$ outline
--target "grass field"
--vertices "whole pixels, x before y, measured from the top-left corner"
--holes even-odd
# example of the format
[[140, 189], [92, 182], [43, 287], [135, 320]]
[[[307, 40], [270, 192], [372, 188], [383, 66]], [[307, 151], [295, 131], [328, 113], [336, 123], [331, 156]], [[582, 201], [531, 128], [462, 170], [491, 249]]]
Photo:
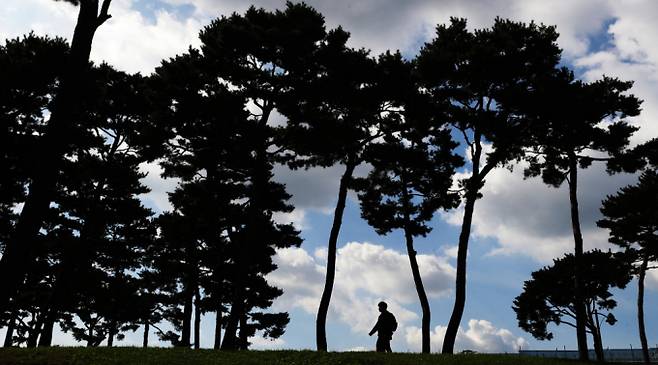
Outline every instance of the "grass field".
[[210, 350], [118, 348], [94, 348], [54, 347], [32, 349], [16, 348], [0, 349], [0, 365], [42, 365], [113, 365], [124, 364], [147, 365], [191, 365], [222, 364], [267, 365], [287, 364], [292, 365], [323, 365], [327, 364], [350, 365], [423, 365], [427, 364], [446, 365], [480, 365], [497, 364], [514, 365], [583, 364], [578, 362], [561, 360], [521, 357], [517, 355], [496, 355], [478, 354], [443, 356], [399, 353], [389, 354], [382, 354], [367, 352], [320, 353], [312, 351], [259, 351], [223, 352]]

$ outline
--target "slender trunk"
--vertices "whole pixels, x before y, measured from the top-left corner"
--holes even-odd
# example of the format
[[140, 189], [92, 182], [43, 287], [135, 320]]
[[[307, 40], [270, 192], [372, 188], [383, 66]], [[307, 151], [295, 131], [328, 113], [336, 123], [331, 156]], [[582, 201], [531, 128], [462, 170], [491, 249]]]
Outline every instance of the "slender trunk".
[[91, 326], [88, 329], [88, 338], [86, 346], [88, 347], [92, 347], [94, 346], [93, 341], [93, 334], [94, 336], [93, 326], [89, 325]]
[[116, 327], [115, 329], [116, 326], [114, 321], [111, 321], [109, 332], [108, 334], [107, 347], [113, 347], [114, 337], [115, 339]]
[[233, 304], [229, 315], [226, 329], [224, 334], [224, 338], [221, 347], [222, 350], [236, 350], [236, 339], [237, 329], [239, 318], [239, 309], [235, 307], [235, 304]]
[[41, 333], [39, 338], [38, 345], [40, 347], [50, 347], [52, 343], [52, 337], [54, 326], [55, 316], [51, 314], [51, 311], [49, 310], [44, 321], [44, 325], [42, 329], [41, 328]]
[[84, 0], [79, 3], [80, 8], [68, 58], [67, 67], [53, 107], [45, 135], [41, 142], [41, 147], [45, 151], [30, 184], [29, 193], [22, 210], [13, 234], [7, 242], [0, 263], [0, 312], [4, 312], [7, 308], [10, 300], [19, 289], [25, 278], [26, 270], [33, 258], [33, 252], [42, 225], [52, 200], [60, 164], [70, 137], [69, 130], [78, 119], [79, 111], [78, 95], [88, 67], [92, 43], [96, 29], [109, 17], [107, 13], [111, 0], [104, 0], [100, 16], [99, 11], [99, 0]]
[[356, 164], [350, 160], [346, 165], [346, 169], [341, 178], [339, 188], [338, 200], [335, 209], [333, 221], [328, 244], [327, 261], [327, 268], [324, 287], [317, 315], [316, 324], [316, 336], [317, 350], [327, 352], [326, 324], [326, 320], [332, 292], [335, 278], [337, 242], [340, 229], [349, 186]]
[[410, 198], [406, 186], [405, 177], [401, 176], [402, 181], [405, 186], [403, 192], [402, 200], [403, 205], [405, 225], [404, 230], [407, 251], [411, 268], [412, 275], [421, 306], [422, 312], [421, 326], [422, 340], [422, 353], [430, 353], [430, 329], [431, 315], [429, 303], [424, 287], [420, 273], [416, 255], [418, 255], [414, 248], [413, 236], [409, 228], [411, 219], [409, 214], [410, 208]]
[[577, 157], [572, 153], [569, 157], [570, 162], [569, 177], [568, 181], [571, 212], [572, 227], [575, 245], [574, 250], [574, 282], [576, 323], [577, 341], [580, 361], [588, 361], [588, 348], [586, 328], [586, 311], [585, 304], [582, 292], [582, 270], [580, 262], [582, 261], [583, 253], [583, 241], [579, 217], [579, 213], [577, 193], [578, 179], [578, 166]]
[[36, 318], [36, 322], [32, 328], [30, 329], [26, 343], [26, 347], [30, 348], [38, 346], [37, 345], [38, 337], [40, 333], [43, 326], [43, 319], [44, 315], [42, 314], [38, 314]]
[[240, 318], [239, 344], [239, 348], [243, 350], [247, 350], [249, 342], [248, 343], [249, 334], [247, 322], [247, 318], [246, 314], [243, 314]]
[[201, 319], [200, 298], [200, 294], [198, 284], [195, 289], [194, 306], [194, 312], [195, 316], [194, 323], [194, 349], [200, 349], [200, 327]]
[[222, 333], [221, 335], [222, 327], [222, 312], [221, 305], [218, 305], [217, 311], [216, 314], [215, 329], [214, 338], [214, 344], [213, 348], [216, 350], [219, 350], [221, 346], [221, 341]]
[[150, 324], [147, 320], [144, 324], [143, 341], [142, 346], [143, 348], [147, 348], [148, 346], [149, 338]]
[[193, 307], [193, 298], [194, 292], [192, 289], [190, 283], [185, 291], [186, 293], [184, 300], [183, 318], [181, 338], [178, 345], [182, 347], [190, 347], [191, 341], [191, 326]]
[[13, 345], [13, 334], [15, 329], [16, 321], [14, 314], [12, 313], [11, 317], [8, 324], [6, 334], [5, 333], [4, 347], [12, 347]]
[[650, 358], [646, 334], [645, 328], [644, 315], [644, 283], [649, 259], [649, 255], [646, 253], [644, 253], [643, 260], [639, 271], [638, 278], [638, 290], [637, 305], [638, 315], [637, 313], [638, 321], [638, 325], [641, 344], [644, 364], [650, 364]]
[[[591, 308], [590, 305], [586, 305], [588, 320], [591, 325], [590, 327], [594, 346], [595, 354], [597, 362], [605, 362], [602, 341], [601, 329], [598, 312], [596, 309]], [[595, 303], [591, 303], [592, 307], [596, 305]]]
[[466, 269], [468, 248], [474, 208], [481, 182], [480, 171], [480, 160], [482, 152], [482, 147], [480, 142], [481, 137], [478, 133], [475, 137], [475, 150], [472, 157], [472, 172], [467, 184], [463, 221], [459, 238], [457, 259], [456, 274], [455, 300], [452, 312], [444, 338], [442, 349], [442, 354], [452, 354], [454, 351], [454, 346], [457, 334], [464, 310], [466, 299]]
[[429, 302], [424, 287], [420, 273], [416, 257], [417, 252], [414, 250], [413, 243], [413, 238], [409, 231], [405, 230], [406, 245], [414, 282], [421, 306], [422, 310], [422, 353], [430, 353], [430, 326], [431, 316]]

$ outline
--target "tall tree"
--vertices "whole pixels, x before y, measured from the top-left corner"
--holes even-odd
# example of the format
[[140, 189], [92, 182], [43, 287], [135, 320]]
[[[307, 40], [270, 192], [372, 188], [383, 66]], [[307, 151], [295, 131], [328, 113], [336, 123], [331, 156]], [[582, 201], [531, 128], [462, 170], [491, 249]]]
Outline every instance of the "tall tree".
[[[25, 201], [28, 184], [40, 157], [40, 146], [47, 124], [47, 110], [52, 107], [52, 95], [56, 92], [66, 61], [68, 46], [63, 39], [43, 37], [30, 34], [20, 38], [8, 40], [0, 48], [0, 117], [0, 168], [3, 172], [0, 177], [0, 250], [5, 254], [6, 245], [14, 232], [20, 204]], [[26, 298], [32, 298], [36, 292], [32, 286], [40, 281], [28, 276], [26, 293], [17, 293], [12, 301], [4, 307], [0, 306], [0, 318], [6, 318], [10, 327], [18, 332]], [[31, 272], [42, 279], [49, 276], [51, 269], [43, 267], [44, 260], [51, 258], [48, 252], [44, 252], [44, 237], [40, 233], [33, 245], [34, 260], [30, 263]], [[47, 218], [57, 217], [57, 213], [50, 210]], [[8, 335], [8, 344], [12, 343], [12, 336]], [[50, 220], [46, 225], [55, 222]]]
[[[249, 115], [246, 119], [249, 131], [245, 148], [249, 148], [253, 157], [247, 175], [251, 182], [246, 193], [248, 201], [243, 210], [247, 220], [242, 230], [236, 231], [231, 242], [244, 242], [236, 246], [236, 268], [232, 274], [239, 278], [249, 278], [252, 272], [266, 272], [274, 268], [267, 258], [253, 267], [248, 264], [241, 264], [252, 254], [249, 243], [270, 241], [271, 243], [258, 246], [264, 250], [261, 257], [266, 258], [271, 247], [284, 247], [295, 242], [291, 228], [280, 226], [272, 233], [271, 213], [275, 211], [288, 211], [293, 208], [276, 202], [284, 202], [287, 198], [282, 186], [273, 182], [271, 170], [274, 162], [282, 162], [281, 128], [275, 127], [276, 113], [281, 97], [291, 90], [293, 74], [307, 73], [319, 44], [323, 42], [326, 35], [323, 17], [307, 5], [288, 2], [285, 9], [272, 12], [252, 7], [242, 15], [235, 14], [215, 20], [201, 32], [201, 50], [213, 75], [232, 87], [237, 94], [246, 98]], [[250, 328], [240, 328], [240, 336], [235, 335], [240, 324], [247, 324], [244, 307], [249, 305], [244, 286], [234, 284], [230, 313], [228, 317], [222, 348], [230, 349], [244, 346]], [[266, 236], [269, 231], [272, 240]]]
[[316, 320], [316, 343], [318, 351], [327, 351], [326, 321], [335, 278], [337, 244], [348, 192], [356, 167], [364, 161], [364, 152], [367, 146], [384, 135], [383, 127], [397, 117], [401, 96], [406, 91], [417, 92], [403, 84], [408, 81], [404, 64], [400, 54], [388, 54], [381, 57], [380, 64], [364, 50], [355, 50], [345, 46], [349, 34], [340, 28], [329, 32], [315, 54], [308, 70], [293, 75], [295, 88], [286, 94], [284, 100], [279, 105], [280, 112], [289, 119], [286, 134], [286, 146], [292, 150], [296, 158], [288, 164], [293, 168], [328, 167], [340, 165], [345, 167], [339, 182], [337, 200], [328, 241], [327, 267], [324, 286]]
[[69, 139], [82, 111], [78, 102], [82, 91], [81, 85], [88, 75], [90, 52], [94, 35], [99, 26], [111, 17], [108, 13], [111, 0], [103, 0], [102, 4], [97, 0], [66, 0], [71, 3], [79, 6], [79, 12], [66, 65], [63, 71], [54, 102], [50, 110], [50, 117], [41, 144], [41, 151], [47, 151], [39, 159], [30, 180], [29, 192], [12, 235], [6, 242], [2, 258], [0, 260], [0, 275], [3, 279], [0, 283], [0, 310], [4, 310], [23, 282], [32, 257], [31, 253], [54, 195], [58, 176], [66, 149], [70, 143]]
[[464, 212], [458, 247], [455, 302], [443, 343], [442, 353], [453, 353], [455, 340], [466, 303], [466, 262], [473, 212], [486, 178], [493, 169], [509, 165], [521, 158], [530, 132], [523, 104], [518, 102], [519, 96], [531, 91], [542, 76], [552, 73], [560, 58], [560, 50], [556, 44], [557, 36], [554, 27], [542, 26], [496, 19], [493, 27], [472, 32], [466, 29], [466, 20], [453, 18], [450, 25], [439, 25], [436, 30], [436, 38], [424, 46], [417, 59], [418, 69], [425, 86], [432, 94], [440, 108], [457, 133], [463, 136], [471, 164], [470, 176], [462, 180]]
[[[611, 325], [617, 322], [611, 311], [618, 305], [610, 292], [611, 288], [624, 288], [631, 280], [630, 264], [628, 255], [595, 250], [585, 252], [580, 260], [589, 268], [581, 273], [582, 286], [575, 288], [575, 255], [568, 254], [559, 259], [555, 259], [553, 265], [532, 273], [532, 279], [525, 282], [522, 293], [515, 298], [513, 308], [517, 315], [519, 326], [539, 340], [550, 340], [554, 336], [548, 329], [549, 323], [564, 324], [576, 328], [575, 321], [577, 317], [575, 306], [576, 301], [584, 298], [586, 309], [585, 323], [587, 332], [591, 333], [595, 346], [597, 360], [604, 361], [601, 331], [602, 320]], [[575, 292], [580, 291], [580, 296]]]
[[644, 363], [650, 364], [649, 348], [646, 335], [644, 319], [644, 282], [647, 270], [650, 268], [649, 263], [658, 260], [658, 172], [654, 169], [649, 169], [641, 175], [638, 184], [624, 187], [616, 194], [607, 197], [603, 202], [601, 211], [605, 218], [597, 222], [598, 226], [610, 230], [610, 242], [615, 244], [634, 254], [637, 260], [635, 269], [638, 279], [637, 310], [639, 337], [641, 341]]
[[366, 152], [366, 161], [374, 167], [366, 178], [355, 179], [354, 185], [357, 189], [361, 203], [362, 215], [379, 234], [386, 234], [395, 229], [403, 229], [414, 282], [422, 310], [422, 353], [430, 353], [430, 305], [423, 285], [413, 240], [415, 236], [424, 236], [432, 230], [426, 225], [436, 210], [453, 208], [458, 205], [459, 195], [450, 192], [454, 170], [463, 164], [462, 158], [451, 153], [458, 144], [452, 141], [448, 130], [440, 129], [431, 134], [425, 129], [407, 125], [413, 122], [406, 118], [404, 130], [395, 134], [386, 136], [383, 143], [373, 144]]
[[[635, 164], [619, 164], [626, 152], [630, 136], [638, 129], [626, 123], [622, 118], [639, 115], [640, 101], [632, 95], [625, 94], [632, 86], [632, 82], [624, 82], [609, 77], [590, 83], [575, 80], [572, 73], [565, 69], [559, 69], [553, 77], [545, 79], [524, 101], [536, 112], [538, 122], [534, 124], [533, 144], [527, 157], [530, 166], [525, 170], [526, 177], [541, 176], [545, 183], [554, 187], [560, 187], [566, 180], [568, 187], [571, 219], [574, 242], [574, 255], [576, 295], [579, 297], [580, 277], [584, 267], [580, 262], [583, 252], [583, 241], [578, 203], [578, 168], [587, 168], [595, 161], [607, 162], [609, 174], [619, 169], [633, 169]], [[581, 360], [587, 357], [586, 327], [586, 307], [583, 298], [577, 298], [575, 302], [578, 344]]]

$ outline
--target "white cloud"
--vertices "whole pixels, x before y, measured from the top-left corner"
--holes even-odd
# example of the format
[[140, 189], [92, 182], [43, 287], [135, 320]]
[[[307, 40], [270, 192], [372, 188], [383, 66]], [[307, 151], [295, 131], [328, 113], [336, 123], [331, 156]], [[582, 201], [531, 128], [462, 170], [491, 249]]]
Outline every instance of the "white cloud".
[[[371, 243], [350, 242], [338, 250], [337, 259], [336, 278], [331, 302], [329, 322], [335, 318], [348, 325], [353, 332], [368, 333], [377, 317], [377, 303], [382, 300], [386, 301], [402, 327], [418, 319], [418, 315], [407, 307], [415, 306], [418, 301], [406, 254]], [[324, 256], [321, 252], [314, 257], [302, 248], [286, 248], [278, 251], [275, 261], [279, 268], [268, 276], [268, 280], [275, 285], [284, 289], [284, 294], [275, 303], [275, 309], [297, 307], [310, 314], [316, 315], [324, 281], [325, 269]], [[449, 265], [446, 258], [432, 255], [418, 255], [419, 266], [428, 296], [435, 299], [449, 294], [454, 280], [454, 268]]]
[[[468, 329], [459, 328], [456, 340], [455, 347], [456, 351], [467, 350], [473, 350], [479, 352], [493, 353], [516, 352], [526, 345], [526, 340], [521, 337], [514, 336], [512, 332], [503, 328], [496, 328], [491, 322], [481, 319], [470, 319], [468, 322]], [[421, 329], [417, 327], [407, 327], [405, 333], [405, 340], [410, 349], [417, 352], [421, 350], [421, 342], [422, 336]], [[447, 327], [441, 326], [436, 326], [430, 335], [430, 347], [432, 352], [437, 352], [441, 351], [442, 343]]]
[[[168, 11], [158, 9], [152, 22], [133, 7], [134, 0], [113, 0], [110, 7], [111, 18], [96, 31], [90, 59], [97, 62], [105, 61], [119, 69], [130, 72], [150, 73], [162, 60], [183, 52], [191, 45], [198, 45], [198, 32], [207, 19], [191, 18], [181, 20]], [[24, 0], [14, 2], [10, 5], [4, 4], [0, 9], [0, 38], [11, 38], [20, 36], [33, 30], [40, 35], [60, 36], [69, 39], [71, 38], [77, 17], [77, 8], [65, 2], [49, 0]]]
[[173, 208], [168, 199], [168, 193], [174, 191], [180, 180], [176, 178], [169, 178], [165, 179], [161, 177], [163, 170], [156, 161], [151, 163], [142, 163], [139, 167], [141, 173], [146, 173], [147, 175], [140, 181], [152, 190], [148, 193], [140, 195], [140, 198], [150, 207], [154, 209], [158, 213], [172, 210]]
[[[522, 166], [517, 166], [513, 172], [499, 168], [490, 173], [482, 190], [483, 197], [476, 202], [475, 207], [472, 238], [491, 237], [497, 239], [498, 245], [491, 250], [491, 254], [521, 255], [528, 256], [545, 263], [573, 249], [573, 238], [571, 227], [569, 198], [566, 183], [557, 190], [543, 183], [540, 178], [523, 180]], [[610, 247], [607, 241], [607, 231], [600, 229], [596, 226], [596, 220], [600, 219], [599, 206], [606, 195], [613, 193], [621, 186], [627, 185], [633, 181], [633, 177], [627, 174], [608, 176], [602, 165], [595, 164], [588, 169], [579, 171], [579, 206], [581, 223], [586, 249]], [[463, 208], [441, 214], [446, 222], [458, 226], [462, 224]]]

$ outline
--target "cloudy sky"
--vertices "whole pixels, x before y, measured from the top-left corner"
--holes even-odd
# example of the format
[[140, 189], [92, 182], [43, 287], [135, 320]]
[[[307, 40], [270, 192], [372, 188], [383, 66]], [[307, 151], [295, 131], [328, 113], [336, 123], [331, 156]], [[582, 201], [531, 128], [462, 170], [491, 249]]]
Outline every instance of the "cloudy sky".
[[[373, 54], [398, 49], [411, 59], [425, 42], [432, 38], [435, 24], [447, 22], [450, 16], [466, 17], [471, 28], [489, 27], [495, 17], [557, 25], [564, 64], [574, 68], [581, 79], [594, 80], [605, 74], [636, 82], [632, 92], [644, 100], [642, 115], [631, 121], [641, 127], [632, 143], [639, 143], [658, 135], [658, 25], [655, 21], [658, 3], [650, 0], [466, 0], [311, 0], [307, 2], [323, 12], [330, 27], [341, 25], [352, 33], [351, 45], [371, 49]], [[538, 180], [524, 180], [519, 168], [512, 172], [505, 170], [494, 171], [487, 180], [483, 198], [477, 202], [469, 255], [467, 304], [456, 348], [490, 352], [508, 352], [523, 349], [575, 347], [575, 337], [570, 328], [556, 327], [554, 341], [540, 342], [518, 329], [511, 303], [531, 273], [572, 248], [567, 191], [547, 187]], [[376, 302], [387, 300], [400, 325], [393, 342], [394, 351], [418, 351], [420, 347], [420, 310], [400, 232], [381, 238], [360, 218], [358, 203], [352, 198], [347, 207], [339, 244], [336, 284], [328, 320], [328, 338], [330, 350], [373, 349], [375, 340], [366, 336], [377, 316]], [[292, 313], [288, 332], [278, 341], [254, 340], [258, 348], [314, 348], [314, 321], [324, 276], [327, 240], [341, 167], [298, 172], [277, 168], [276, 179], [287, 184], [297, 210], [283, 219], [295, 222], [302, 229], [305, 242], [301, 248], [281, 251], [276, 259], [281, 268], [269, 278], [286, 291], [274, 308]], [[112, 18], [98, 30], [91, 57], [130, 72], [150, 73], [163, 60], [198, 44], [197, 32], [215, 17], [245, 10], [251, 2], [242, 0], [113, 0], [111, 10]], [[461, 210], [439, 214], [433, 221], [434, 231], [426, 239], [418, 239], [419, 263], [432, 305], [432, 350], [439, 350], [452, 307], [456, 248]], [[16, 37], [30, 32], [71, 37], [77, 12], [73, 6], [51, 0], [3, 0], [0, 9], [0, 39]], [[596, 228], [601, 199], [635, 179], [628, 175], [607, 176], [601, 167], [594, 166], [581, 174], [580, 203], [586, 247], [607, 248], [607, 232]], [[619, 306], [615, 313], [620, 322], [604, 329], [604, 347], [638, 347], [634, 303], [636, 290], [633, 282], [627, 290], [616, 293]], [[157, 166], [144, 166], [152, 193], [144, 197], [144, 203], [160, 211], [168, 209], [166, 194], [176, 183], [159, 179]], [[647, 298], [647, 325], [650, 344], [658, 343], [658, 274], [650, 274]], [[202, 347], [212, 346], [212, 315], [203, 321]], [[253, 0], [254, 5], [272, 9], [284, 7], [283, 0]], [[140, 344], [140, 334], [128, 335], [123, 344]], [[55, 343], [72, 344], [70, 337], [59, 333]]]

